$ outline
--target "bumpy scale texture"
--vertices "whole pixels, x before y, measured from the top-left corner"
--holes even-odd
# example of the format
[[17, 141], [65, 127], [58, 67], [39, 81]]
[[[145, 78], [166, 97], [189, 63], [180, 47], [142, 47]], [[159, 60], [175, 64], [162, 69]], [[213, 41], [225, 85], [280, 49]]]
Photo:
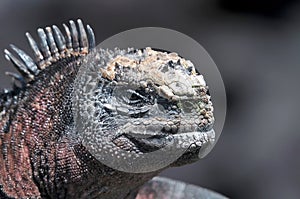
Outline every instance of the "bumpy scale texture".
[[[14, 45], [10, 46], [18, 58], [5, 49], [5, 56], [14, 64], [21, 74], [7, 73], [14, 81], [12, 90], [3, 90], [0, 94], [0, 198], [125, 198], [135, 198], [139, 188], [166, 167], [145, 173], [123, 172], [102, 163], [97, 156], [101, 150], [107, 149], [107, 156], [114, 157], [115, 151], [123, 151], [123, 157], [139, 157], [144, 154], [162, 148], [166, 137], [171, 136], [177, 139], [178, 149], [185, 145], [186, 151], [169, 166], [178, 166], [196, 161], [200, 150], [205, 144], [214, 141], [214, 136], [211, 132], [214, 121], [212, 103], [203, 77], [197, 73], [192, 63], [173, 53], [162, 52], [151, 48], [122, 50], [95, 50], [95, 41], [93, 32], [90, 26], [84, 27], [80, 19], [76, 23], [71, 20], [69, 26], [64, 24], [65, 35], [55, 26], [37, 30], [41, 41], [39, 46], [29, 33], [25, 33], [35, 56], [35, 60]], [[141, 124], [151, 126], [149, 133], [142, 135], [137, 130]]]

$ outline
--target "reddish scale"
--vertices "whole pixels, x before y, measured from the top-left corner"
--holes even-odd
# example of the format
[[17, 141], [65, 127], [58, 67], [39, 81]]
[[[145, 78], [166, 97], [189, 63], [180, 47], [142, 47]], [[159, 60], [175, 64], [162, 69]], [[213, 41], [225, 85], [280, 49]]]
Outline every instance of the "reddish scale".
[[[55, 192], [55, 178], [57, 173], [56, 169], [60, 169], [66, 172], [73, 170], [75, 174], [80, 168], [73, 168], [78, 164], [73, 164], [72, 159], [76, 158], [74, 153], [67, 144], [68, 140], [59, 144], [58, 145], [57, 141], [61, 135], [54, 132], [63, 133], [64, 127], [62, 124], [60, 112], [66, 90], [71, 85], [66, 82], [72, 82], [75, 76], [76, 72], [73, 62], [73, 58], [50, 67], [48, 70], [43, 71], [36, 77], [36, 81], [27, 88], [25, 92], [25, 97], [19, 103], [8, 133], [0, 132], [1, 137], [0, 144], [2, 151], [0, 158], [0, 165], [4, 165], [0, 170], [1, 174], [0, 183], [3, 187], [3, 191], [9, 196], [18, 198], [34, 196], [39, 197], [41, 192], [50, 194]], [[60, 168], [56, 166], [55, 158], [65, 158], [65, 161], [60, 162]], [[0, 130], [5, 123], [4, 121], [0, 123]], [[56, 74], [51, 74], [54, 70]]]

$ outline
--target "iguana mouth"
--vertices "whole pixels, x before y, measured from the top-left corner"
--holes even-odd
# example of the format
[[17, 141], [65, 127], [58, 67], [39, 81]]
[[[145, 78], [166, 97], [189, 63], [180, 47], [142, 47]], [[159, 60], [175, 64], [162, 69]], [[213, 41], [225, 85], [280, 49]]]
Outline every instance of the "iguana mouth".
[[170, 146], [180, 149], [185, 149], [188, 151], [203, 147], [204, 144], [209, 143], [213, 143], [215, 138], [215, 133], [213, 129], [206, 131], [198, 131], [188, 132], [173, 134], [167, 134], [163, 133], [154, 135], [148, 134], [140, 134], [131, 132], [129, 133], [123, 134], [115, 138], [113, 141], [117, 146], [124, 150], [130, 151], [134, 151], [138, 152], [147, 153], [153, 152]]
[[145, 135], [140, 137], [138, 136], [134, 136], [130, 134], [124, 134], [124, 138], [125, 137], [130, 141], [135, 144], [135, 145], [141, 152], [146, 153], [152, 152], [163, 148], [164, 147], [165, 147], [168, 141], [168, 135], [159, 135], [145, 136]]

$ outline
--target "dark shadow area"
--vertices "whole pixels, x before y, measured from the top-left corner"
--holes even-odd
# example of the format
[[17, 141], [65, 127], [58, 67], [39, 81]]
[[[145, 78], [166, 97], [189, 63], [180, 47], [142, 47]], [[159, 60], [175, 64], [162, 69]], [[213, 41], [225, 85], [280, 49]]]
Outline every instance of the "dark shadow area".
[[277, 18], [286, 15], [290, 6], [293, 6], [294, 3], [299, 2], [296, 0], [219, 0], [219, 4], [222, 8], [233, 12], [240, 13], [247, 13], [259, 15], [272, 18]]

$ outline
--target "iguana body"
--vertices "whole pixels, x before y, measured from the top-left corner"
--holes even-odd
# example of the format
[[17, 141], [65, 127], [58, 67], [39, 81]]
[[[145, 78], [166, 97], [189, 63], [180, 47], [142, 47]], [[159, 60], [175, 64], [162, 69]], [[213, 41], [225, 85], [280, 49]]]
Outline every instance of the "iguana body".
[[[119, 171], [105, 165], [95, 158], [94, 149], [88, 149], [76, 135], [79, 131], [74, 126], [74, 118], [72, 112], [72, 96], [76, 77], [84, 58], [95, 46], [95, 42], [92, 29], [88, 26], [86, 31], [79, 19], [76, 24], [70, 20], [70, 28], [64, 25], [66, 37], [55, 27], [37, 30], [42, 41], [39, 47], [27, 32], [27, 36], [36, 57], [36, 61], [32, 61], [30, 57], [22, 51], [14, 46], [12, 48], [20, 58], [15, 58], [9, 51], [5, 51], [6, 57], [14, 63], [23, 76], [7, 73], [16, 80], [11, 91], [4, 90], [0, 95], [0, 198], [129, 198], [133, 198], [139, 187], [159, 173], [161, 169], [145, 173], [131, 173]], [[102, 67], [99, 71], [105, 81], [110, 82], [123, 82], [128, 81], [124, 76], [117, 80], [118, 75], [125, 71], [136, 70], [124, 64], [124, 59], [117, 59], [121, 52], [126, 59], [130, 53], [133, 57], [131, 61], [136, 59], [138, 52], [125, 52], [116, 50], [112, 58], [108, 58], [107, 65]], [[134, 154], [143, 154], [154, 147], [159, 147], [151, 140], [128, 138], [122, 134], [121, 135], [101, 144], [106, 144]], [[212, 128], [213, 122], [212, 107], [206, 86], [202, 86], [197, 91], [204, 105], [195, 119], [198, 127], [202, 131], [208, 131]], [[172, 165], [176, 166], [192, 162], [198, 159], [197, 155], [202, 145], [195, 140], [193, 146]], [[167, 103], [175, 99], [176, 93], [171, 95], [168, 89], [153, 80], [156, 87], [150, 95], [154, 98], [165, 98]], [[148, 115], [146, 120], [150, 120], [152, 116], [149, 111], [132, 113], [127, 109], [128, 113], [122, 113], [125, 121], [138, 118], [143, 121], [144, 114]], [[178, 127], [172, 130], [174, 125], [164, 129], [164, 134], [179, 134], [182, 130]], [[118, 111], [105, 104], [107, 118], [112, 117], [111, 114]], [[113, 133], [123, 128], [117, 124], [109, 129]], [[95, 56], [105, 57], [110, 51], [103, 51], [102, 54], [95, 52]], [[188, 69], [187, 75], [196, 76], [194, 68]], [[151, 107], [157, 102], [148, 102]], [[124, 67], [114, 68], [122, 63]], [[131, 73], [126, 73], [126, 77], [130, 76]], [[147, 60], [145, 55], [142, 60]], [[152, 73], [153, 79], [157, 78]]]

